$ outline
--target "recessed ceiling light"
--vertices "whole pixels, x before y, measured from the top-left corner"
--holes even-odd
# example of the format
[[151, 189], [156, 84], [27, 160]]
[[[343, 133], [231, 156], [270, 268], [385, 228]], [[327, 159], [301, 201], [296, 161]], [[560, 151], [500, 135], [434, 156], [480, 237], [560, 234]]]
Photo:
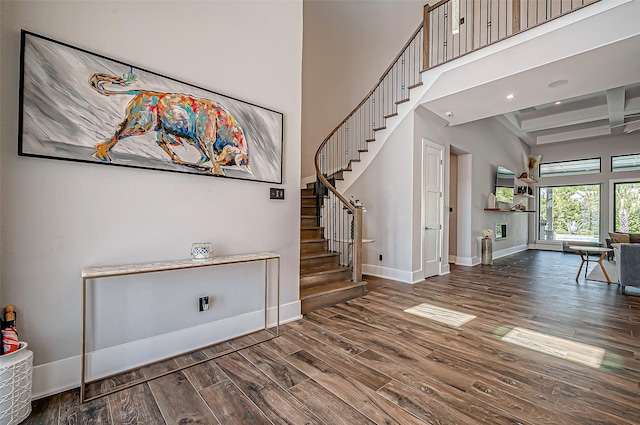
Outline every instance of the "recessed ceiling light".
[[509, 94], [505, 96], [507, 97], [505, 98], [509, 99], [513, 99], [514, 98], [514, 94]]
[[563, 102], [560, 101], [557, 101], [556, 100], [555, 105], [559, 105]]
[[561, 80], [557, 80], [549, 83], [548, 86], [550, 88], [556, 88], [564, 86], [567, 84], [568, 84], [568, 80], [563, 79]]

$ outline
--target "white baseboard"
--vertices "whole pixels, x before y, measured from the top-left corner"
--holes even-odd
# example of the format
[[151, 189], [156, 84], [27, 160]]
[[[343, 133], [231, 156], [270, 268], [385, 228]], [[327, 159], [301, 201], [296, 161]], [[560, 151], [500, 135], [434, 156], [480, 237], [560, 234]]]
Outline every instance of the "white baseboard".
[[[140, 366], [147, 363], [178, 355], [185, 352], [191, 351], [264, 328], [264, 310], [253, 312], [197, 326], [95, 351], [87, 355], [87, 381], [109, 375]], [[37, 399], [80, 386], [81, 354], [34, 367], [33, 372], [32, 399]], [[300, 319], [300, 300], [280, 306], [280, 325]], [[268, 326], [274, 326], [276, 322], [276, 309], [268, 309]], [[174, 341], [181, 341], [178, 347]]]
[[[412, 272], [374, 265], [368, 264], [363, 264], [363, 274], [371, 275], [378, 277], [386, 278], [406, 283], [415, 283], [414, 276], [414, 272]], [[424, 279], [424, 276], [421, 277]]]
[[[363, 264], [363, 274], [384, 278], [410, 284], [414, 284], [425, 280], [423, 269], [412, 272], [367, 264]], [[441, 274], [447, 274], [450, 272], [448, 264], [442, 266]]]
[[526, 244], [523, 244], [505, 249], [494, 251], [492, 256], [494, 260], [495, 259], [510, 255], [519, 252], [525, 251], [529, 248]]
[[456, 261], [456, 257], [457, 259], [456, 255], [449, 255], [448, 258], [448, 262], [450, 263], [454, 263], [455, 265]]
[[425, 275], [424, 270], [420, 270], [411, 272], [411, 279], [408, 283], [414, 284], [419, 282], [425, 280]]
[[[524, 251], [530, 248], [528, 245], [524, 244], [497, 251], [493, 251], [492, 258], [495, 259], [509, 255], [519, 252]], [[481, 264], [481, 258], [476, 256], [477, 257], [456, 257], [455, 264], [463, 266], [473, 266]]]
[[455, 260], [455, 264], [457, 265], [466, 266], [473, 266], [477, 264], [479, 264], [479, 258], [477, 257], [466, 257], [456, 256]]

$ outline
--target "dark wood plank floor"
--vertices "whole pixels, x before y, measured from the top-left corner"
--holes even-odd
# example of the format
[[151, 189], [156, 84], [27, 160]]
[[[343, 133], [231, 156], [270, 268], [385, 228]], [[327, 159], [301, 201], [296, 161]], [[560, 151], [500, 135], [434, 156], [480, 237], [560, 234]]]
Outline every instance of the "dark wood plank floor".
[[[304, 319], [284, 326], [280, 337], [81, 405], [77, 389], [33, 402], [33, 412], [24, 424], [328, 424], [640, 424], [640, 296], [621, 295], [617, 285], [574, 278], [581, 259], [577, 255], [540, 251], [527, 251], [496, 260], [493, 266], [453, 267], [450, 275], [434, 277], [413, 286], [368, 276], [367, 294], [362, 298], [306, 315]], [[501, 341], [500, 337], [514, 325], [606, 349], [601, 368], [593, 368]], [[402, 311], [423, 302], [478, 316], [458, 330]], [[215, 348], [192, 354], [199, 359], [216, 352]], [[190, 361], [184, 358], [175, 360], [178, 364]]]

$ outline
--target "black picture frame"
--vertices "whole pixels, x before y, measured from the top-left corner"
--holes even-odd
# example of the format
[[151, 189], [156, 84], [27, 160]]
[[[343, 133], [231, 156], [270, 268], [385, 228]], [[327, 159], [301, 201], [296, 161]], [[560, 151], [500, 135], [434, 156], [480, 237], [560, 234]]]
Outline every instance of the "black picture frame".
[[122, 166], [281, 184], [283, 155], [283, 113], [228, 96], [26, 31], [21, 31], [21, 69], [19, 115], [19, 155], [24, 156]]

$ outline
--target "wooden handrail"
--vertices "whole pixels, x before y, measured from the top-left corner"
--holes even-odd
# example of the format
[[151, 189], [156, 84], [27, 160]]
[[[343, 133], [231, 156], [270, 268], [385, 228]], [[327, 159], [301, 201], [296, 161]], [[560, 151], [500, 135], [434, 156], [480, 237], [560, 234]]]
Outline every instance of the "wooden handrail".
[[[372, 97], [374, 93], [383, 83], [385, 79], [402, 57], [405, 52], [416, 39], [422, 29], [423, 25], [422, 22], [411, 36], [391, 63], [382, 74], [378, 81], [362, 100], [329, 134], [323, 141], [317, 150], [314, 158], [314, 162], [317, 178], [342, 204], [353, 216], [353, 235], [352, 280], [359, 283], [362, 279], [362, 237], [363, 205], [355, 205], [348, 201], [325, 176], [320, 169], [320, 156], [323, 150], [329, 141], [368, 100]], [[334, 170], [338, 172], [342, 170]]]
[[331, 138], [358, 110], [371, 96], [379, 86], [397, 61], [399, 60], [404, 52], [419, 33], [423, 26], [422, 22], [412, 35], [408, 41], [402, 48], [397, 56], [393, 60], [374, 86], [363, 99], [349, 114], [349, 115], [336, 126], [323, 141], [317, 150], [314, 158], [315, 164], [316, 174], [322, 183], [344, 203], [351, 212], [355, 212], [355, 207], [350, 204], [329, 182], [322, 174], [319, 168], [319, 156], [323, 148]]

